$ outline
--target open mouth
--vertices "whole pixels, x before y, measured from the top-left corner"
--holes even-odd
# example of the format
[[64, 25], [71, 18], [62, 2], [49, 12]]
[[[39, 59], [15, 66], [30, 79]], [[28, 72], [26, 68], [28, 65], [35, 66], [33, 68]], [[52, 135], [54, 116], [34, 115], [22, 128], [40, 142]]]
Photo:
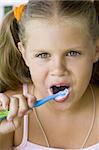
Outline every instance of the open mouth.
[[61, 85], [63, 86], [59, 85], [54, 85], [50, 87], [50, 94], [55, 94], [61, 91], [64, 91], [66, 88], [68, 90], [68, 94], [67, 94], [63, 96], [59, 96], [55, 98], [55, 101], [62, 102], [67, 99], [70, 92], [69, 90], [70, 86], [66, 85]]
[[53, 86], [50, 88], [52, 93], [55, 94], [66, 89], [69, 89], [69, 86]]

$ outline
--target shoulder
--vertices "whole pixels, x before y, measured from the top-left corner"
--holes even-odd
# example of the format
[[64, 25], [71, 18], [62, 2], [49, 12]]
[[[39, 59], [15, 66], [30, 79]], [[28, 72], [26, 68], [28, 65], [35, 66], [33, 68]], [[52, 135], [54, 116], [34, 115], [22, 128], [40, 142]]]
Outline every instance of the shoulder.
[[[11, 148], [13, 145], [13, 134], [15, 133], [12, 132], [8, 134], [0, 134], [0, 150], [2, 149], [3, 150], [11, 150]], [[6, 143], [5, 145], [5, 141], [6, 139]]]

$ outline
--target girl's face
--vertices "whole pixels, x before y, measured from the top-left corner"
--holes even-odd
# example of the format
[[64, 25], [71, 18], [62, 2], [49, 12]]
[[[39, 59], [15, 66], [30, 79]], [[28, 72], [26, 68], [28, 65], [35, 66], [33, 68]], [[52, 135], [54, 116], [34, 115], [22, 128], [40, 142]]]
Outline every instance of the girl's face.
[[37, 99], [40, 99], [45, 97], [49, 95], [50, 92], [55, 93], [57, 89], [57, 86], [63, 87], [67, 86], [72, 89], [71, 90], [70, 94], [67, 99], [63, 100], [59, 102], [55, 101], [51, 101], [45, 104], [45, 105], [49, 106], [50, 105], [60, 110], [65, 110], [74, 106], [75, 103], [80, 100], [85, 91], [86, 90], [90, 80], [92, 72], [93, 64], [96, 58], [96, 55], [95, 46], [91, 46], [93, 45], [91, 40], [88, 35], [87, 31], [87, 27], [84, 24], [80, 23], [73, 23], [72, 21], [63, 23], [58, 22], [36, 21], [30, 21], [26, 27], [26, 34], [27, 38], [26, 49], [22, 49], [23, 56], [27, 65], [29, 66], [30, 71], [33, 83], [34, 83], [35, 88], [34, 92]]

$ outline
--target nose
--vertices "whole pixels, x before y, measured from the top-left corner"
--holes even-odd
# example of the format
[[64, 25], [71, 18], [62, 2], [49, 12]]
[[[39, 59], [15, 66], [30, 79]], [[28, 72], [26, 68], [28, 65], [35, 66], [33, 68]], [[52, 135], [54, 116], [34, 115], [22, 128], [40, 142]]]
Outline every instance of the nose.
[[63, 59], [65, 58], [56, 57], [55, 59], [54, 57], [51, 63], [50, 75], [53, 76], [65, 76], [67, 72], [66, 65], [66, 60]]

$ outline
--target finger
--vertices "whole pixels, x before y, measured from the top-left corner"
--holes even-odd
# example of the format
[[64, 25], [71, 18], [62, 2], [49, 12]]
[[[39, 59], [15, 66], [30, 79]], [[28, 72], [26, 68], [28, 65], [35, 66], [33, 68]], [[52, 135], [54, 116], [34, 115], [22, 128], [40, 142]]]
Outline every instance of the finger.
[[32, 108], [33, 108], [33, 106], [36, 100], [35, 96], [32, 95], [28, 93], [25, 95], [27, 98], [27, 102], [29, 107]]
[[11, 95], [10, 100], [9, 113], [7, 117], [7, 120], [12, 121], [13, 119], [17, 114], [19, 105], [19, 101], [18, 98], [12, 96]]
[[29, 108], [28, 109], [28, 105], [26, 97], [20, 94], [16, 95], [13, 95], [19, 99], [19, 103], [18, 116], [21, 117], [27, 112]]
[[1, 93], [0, 94], [0, 110], [3, 109], [8, 109], [9, 105], [9, 99], [5, 94]]

